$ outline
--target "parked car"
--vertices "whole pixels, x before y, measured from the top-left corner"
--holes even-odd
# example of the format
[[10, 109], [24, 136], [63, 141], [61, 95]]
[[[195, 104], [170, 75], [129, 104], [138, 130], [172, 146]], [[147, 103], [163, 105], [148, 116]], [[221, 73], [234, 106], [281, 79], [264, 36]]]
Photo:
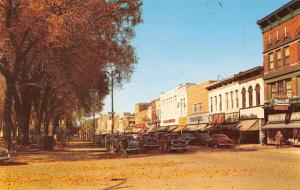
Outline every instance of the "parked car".
[[186, 141], [187, 144], [189, 144], [189, 142], [195, 138], [192, 134], [187, 133], [183, 133], [182, 135], [181, 133], [181, 138]]
[[141, 150], [140, 144], [137, 138], [133, 135], [126, 135], [126, 136], [128, 143], [127, 152], [137, 152]]
[[162, 151], [168, 151], [166, 152], [177, 151], [187, 151], [187, 148], [186, 141], [181, 138], [181, 135], [177, 134], [166, 134], [161, 138], [160, 142], [160, 146]]
[[142, 149], [143, 150], [147, 151], [148, 150], [155, 150], [159, 148], [160, 144], [158, 138], [156, 136], [147, 134], [145, 134], [140, 136], [139, 135], [138, 141], [139, 139], [139, 143]]
[[0, 147], [0, 164], [2, 164], [5, 160], [9, 160], [10, 159], [10, 155], [7, 149]]
[[189, 142], [190, 145], [195, 145], [208, 146], [211, 139], [209, 135], [210, 134], [204, 133], [202, 134], [200, 134], [196, 137], [190, 141]]
[[210, 139], [209, 144], [209, 146], [211, 146], [215, 148], [220, 147], [233, 147], [233, 141], [227, 136], [223, 134], [213, 134]]

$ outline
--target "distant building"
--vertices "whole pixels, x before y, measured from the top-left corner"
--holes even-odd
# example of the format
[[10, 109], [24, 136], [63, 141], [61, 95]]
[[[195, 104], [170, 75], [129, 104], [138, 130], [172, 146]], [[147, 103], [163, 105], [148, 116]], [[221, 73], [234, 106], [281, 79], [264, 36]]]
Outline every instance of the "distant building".
[[267, 125], [263, 127], [264, 130], [267, 136], [268, 143], [274, 143], [275, 135], [280, 130], [283, 134], [284, 141], [291, 139], [292, 143], [300, 144], [300, 122], [296, 122], [300, 120], [300, 0], [293, 0], [278, 9], [268, 15], [257, 22], [262, 32], [263, 38], [263, 52], [264, 74], [265, 104], [265, 121]]
[[215, 82], [216, 81], [206, 81], [199, 84], [193, 85], [187, 88], [187, 115], [188, 113], [187, 120], [187, 127], [185, 127], [181, 129], [179, 127], [178, 131], [182, 129], [182, 132], [198, 132], [204, 129], [209, 123], [209, 111], [208, 90], [205, 88], [209, 85]]
[[188, 113], [187, 102], [188, 102], [187, 98], [187, 89], [191, 86], [196, 85], [191, 83], [187, 83], [185, 84], [181, 84], [179, 85], [175, 88], [165, 92], [161, 93], [160, 98], [160, 111], [161, 121], [160, 126], [165, 128], [168, 127], [167, 131], [168, 130], [172, 130], [179, 126], [185, 126], [187, 123], [187, 118], [186, 118]]
[[158, 98], [159, 99], [152, 100], [149, 107], [148, 108], [148, 117], [150, 121], [148, 125], [148, 132], [156, 132], [156, 131], [160, 126], [160, 121], [161, 123], [160, 116], [161, 112], [160, 105], [160, 99]]
[[149, 123], [150, 119], [148, 117], [148, 108], [150, 105], [150, 103], [137, 103], [135, 106], [135, 130], [134, 128], [133, 132], [143, 132], [147, 131], [147, 124]]
[[133, 128], [134, 130], [135, 124], [135, 115], [130, 113], [121, 113], [123, 114], [119, 114], [118, 125], [118, 132], [121, 133], [128, 133], [132, 132]]

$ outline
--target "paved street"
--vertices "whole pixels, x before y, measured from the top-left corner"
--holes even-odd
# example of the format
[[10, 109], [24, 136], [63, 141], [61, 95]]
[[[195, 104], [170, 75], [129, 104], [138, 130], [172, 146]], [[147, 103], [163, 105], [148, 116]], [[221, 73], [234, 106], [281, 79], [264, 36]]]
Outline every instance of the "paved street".
[[277, 150], [272, 147], [260, 147], [256, 145], [239, 147], [235, 149], [215, 149], [195, 147], [191, 147], [187, 153], [178, 153], [162, 154], [158, 153], [150, 154], [146, 154], [130, 155], [128, 159], [124, 159], [117, 155], [112, 155], [88, 143], [79, 142], [69, 144], [64, 151], [44, 152], [37, 152], [31, 157], [29, 153], [16, 154], [14, 159], [3, 166], [0, 166], [0, 190], [6, 190], [10, 189], [19, 190], [58, 189], [63, 190], [70, 189], [74, 190], [83, 188], [88, 190], [115, 189], [238, 189], [265, 189], [288, 189], [295, 190], [300, 188], [300, 149], [296, 148], [284, 148]]

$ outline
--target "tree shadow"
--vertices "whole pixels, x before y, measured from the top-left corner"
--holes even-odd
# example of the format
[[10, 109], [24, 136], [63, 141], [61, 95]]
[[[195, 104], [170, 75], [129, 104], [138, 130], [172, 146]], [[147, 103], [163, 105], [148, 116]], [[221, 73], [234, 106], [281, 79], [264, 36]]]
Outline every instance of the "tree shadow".
[[114, 178], [110, 180], [113, 181], [121, 181], [115, 185], [110, 186], [103, 189], [101, 190], [111, 190], [120, 189], [129, 188], [133, 186], [121, 186], [124, 185], [127, 181], [127, 179], [125, 178]]
[[11, 161], [5, 161], [4, 163], [0, 164], [0, 167], [5, 166], [13, 166], [24, 165], [28, 165], [28, 163], [27, 162], [23, 162]]

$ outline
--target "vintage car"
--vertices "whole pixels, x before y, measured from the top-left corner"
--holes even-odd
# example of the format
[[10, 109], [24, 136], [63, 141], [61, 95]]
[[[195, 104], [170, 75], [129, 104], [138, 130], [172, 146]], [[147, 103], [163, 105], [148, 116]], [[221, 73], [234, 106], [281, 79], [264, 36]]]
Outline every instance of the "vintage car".
[[209, 146], [216, 148], [219, 147], [233, 147], [233, 141], [227, 136], [223, 134], [213, 134], [213, 136], [212, 134], [209, 142]]
[[181, 135], [177, 134], [165, 134], [165, 135], [161, 137], [160, 142], [160, 146], [162, 151], [168, 151], [166, 152], [177, 151], [183, 151], [183, 152], [187, 151], [187, 148], [186, 141], [181, 138]]
[[155, 150], [159, 148], [160, 146], [160, 144], [158, 138], [155, 136], [153, 135], [146, 134], [139, 136], [138, 140], [139, 140], [140, 145], [142, 149], [142, 150], [146, 151], [149, 150]]
[[9, 154], [7, 149], [0, 147], [0, 164], [2, 164], [5, 160], [9, 160], [10, 158], [10, 154]]
[[200, 134], [196, 137], [190, 141], [189, 142], [188, 144], [193, 145], [195, 145], [208, 146], [210, 141], [210, 137], [209, 134], [205, 133], [201, 134]]
[[126, 135], [127, 140], [128, 144], [127, 149], [126, 148], [127, 152], [137, 152], [141, 150], [140, 144], [137, 138], [133, 135]]
[[186, 141], [187, 144], [189, 144], [189, 142], [195, 138], [192, 134], [187, 133], [183, 133], [182, 135], [181, 133], [181, 138]]

